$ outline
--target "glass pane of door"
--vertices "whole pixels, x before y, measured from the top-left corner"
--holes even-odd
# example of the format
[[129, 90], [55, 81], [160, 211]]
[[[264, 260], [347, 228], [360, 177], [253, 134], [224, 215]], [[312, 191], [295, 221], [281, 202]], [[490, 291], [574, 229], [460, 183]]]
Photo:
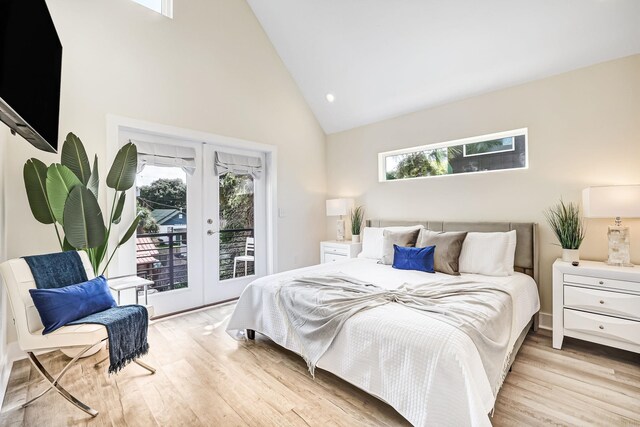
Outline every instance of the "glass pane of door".
[[220, 227], [219, 252], [219, 280], [225, 280], [241, 276], [251, 276], [255, 274], [254, 197], [254, 179], [249, 175], [237, 175], [233, 173], [227, 173], [219, 177], [219, 223]]
[[155, 283], [149, 287], [149, 294], [165, 292], [188, 288], [189, 284], [188, 275], [187, 208], [187, 175], [180, 167], [161, 167], [148, 165], [136, 176], [137, 211], [142, 217], [136, 236], [136, 261], [137, 275], [151, 280]]

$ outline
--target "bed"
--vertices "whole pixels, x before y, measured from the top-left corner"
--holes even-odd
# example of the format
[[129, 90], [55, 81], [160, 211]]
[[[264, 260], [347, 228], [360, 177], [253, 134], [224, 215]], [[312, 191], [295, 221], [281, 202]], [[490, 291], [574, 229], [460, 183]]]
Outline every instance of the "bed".
[[[398, 304], [387, 304], [356, 314], [346, 322], [330, 347], [317, 363], [317, 367], [330, 372], [389, 404], [414, 425], [468, 425], [479, 426], [490, 425], [490, 416], [495, 399], [477, 349], [471, 339], [458, 329]], [[285, 272], [258, 279], [249, 285], [241, 296], [226, 329], [233, 337], [242, 339], [256, 331], [263, 334], [282, 347], [300, 354], [299, 344], [287, 326], [277, 302], [276, 293], [279, 284], [296, 277], [312, 275], [345, 274], [392, 290], [403, 284], [416, 284], [446, 279], [447, 275], [394, 269], [390, 266], [378, 264], [376, 260], [358, 258]], [[408, 222], [369, 220], [366, 226], [383, 227], [419, 224], [433, 231], [467, 231], [472, 232], [516, 231], [517, 239], [513, 276], [497, 277], [463, 274], [459, 277], [481, 283], [485, 282], [506, 289], [513, 301], [512, 327], [509, 342], [509, 365], [513, 361], [529, 329], [536, 329], [539, 306], [538, 285], [537, 225], [532, 223], [472, 223], [436, 221]]]

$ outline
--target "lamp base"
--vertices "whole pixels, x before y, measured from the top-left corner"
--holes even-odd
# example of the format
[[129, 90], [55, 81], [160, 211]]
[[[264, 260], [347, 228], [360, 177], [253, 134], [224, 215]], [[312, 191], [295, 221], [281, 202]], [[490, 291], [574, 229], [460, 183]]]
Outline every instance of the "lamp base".
[[337, 233], [337, 241], [344, 241], [345, 239], [345, 222], [343, 219], [339, 219], [336, 221]]
[[608, 260], [604, 263], [611, 266], [626, 267], [635, 267], [635, 265], [630, 263], [628, 264], [624, 264], [609, 262]]
[[633, 265], [630, 261], [630, 235], [628, 227], [619, 225], [608, 226], [608, 242], [609, 244], [607, 264], [614, 266], [633, 267]]

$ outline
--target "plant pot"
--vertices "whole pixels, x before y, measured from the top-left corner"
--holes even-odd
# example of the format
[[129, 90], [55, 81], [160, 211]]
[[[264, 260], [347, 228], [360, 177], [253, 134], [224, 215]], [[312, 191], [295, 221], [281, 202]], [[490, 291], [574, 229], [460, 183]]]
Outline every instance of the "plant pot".
[[579, 261], [579, 249], [563, 249], [562, 260], [570, 263], [575, 261]]
[[355, 243], [360, 243], [360, 235], [352, 235], [352, 242]]

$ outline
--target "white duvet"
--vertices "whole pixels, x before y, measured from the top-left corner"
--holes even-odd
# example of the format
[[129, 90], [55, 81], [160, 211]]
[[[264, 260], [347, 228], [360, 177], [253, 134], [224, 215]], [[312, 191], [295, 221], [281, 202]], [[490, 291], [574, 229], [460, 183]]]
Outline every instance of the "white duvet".
[[[415, 426], [435, 425], [472, 426], [490, 425], [489, 416], [494, 404], [494, 397], [479, 354], [470, 338], [457, 328], [397, 304], [389, 304], [361, 312], [348, 320], [329, 349], [319, 360], [317, 366], [334, 374], [388, 403]], [[320, 265], [291, 271], [262, 278], [251, 283], [242, 294], [227, 327], [227, 331], [234, 337], [242, 337], [244, 329], [252, 329], [267, 336], [276, 343], [295, 352], [301, 352], [295, 339], [287, 329], [275, 298], [277, 284], [286, 279], [313, 274], [341, 273], [391, 289], [406, 283], [412, 285], [457, 278], [438, 273], [434, 274], [413, 271], [397, 270], [370, 259], [353, 259], [345, 261]], [[539, 310], [539, 299], [536, 285], [532, 278], [516, 272], [513, 276], [497, 277], [463, 274], [461, 278], [492, 283], [504, 287], [513, 298], [513, 322], [510, 349], [534, 313]]]

